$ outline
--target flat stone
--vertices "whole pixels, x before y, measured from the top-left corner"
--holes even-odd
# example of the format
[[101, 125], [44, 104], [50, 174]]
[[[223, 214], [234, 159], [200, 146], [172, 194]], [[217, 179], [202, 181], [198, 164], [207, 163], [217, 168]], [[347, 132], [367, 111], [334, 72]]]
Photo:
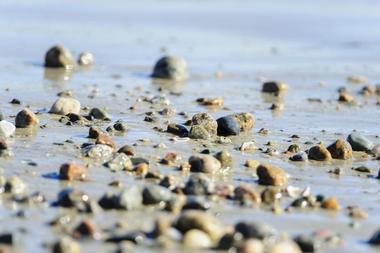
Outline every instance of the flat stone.
[[66, 115], [70, 113], [79, 114], [80, 112], [80, 108], [81, 106], [79, 101], [73, 98], [67, 97], [61, 97], [57, 99], [52, 106], [49, 112], [50, 113], [62, 115]]
[[357, 151], [359, 151], [370, 152], [374, 145], [370, 140], [363, 136], [357, 133], [351, 133], [347, 138], [347, 140], [350, 144], [352, 148], [352, 150]]

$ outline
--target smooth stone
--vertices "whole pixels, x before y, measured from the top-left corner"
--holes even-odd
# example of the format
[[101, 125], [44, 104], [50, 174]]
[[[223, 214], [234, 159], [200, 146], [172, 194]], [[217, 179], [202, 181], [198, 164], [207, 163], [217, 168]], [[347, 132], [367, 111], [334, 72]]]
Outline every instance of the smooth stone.
[[95, 62], [95, 58], [93, 54], [89, 52], [84, 52], [80, 54], [78, 58], [78, 61], [77, 61], [80, 66], [90, 66], [94, 64]]
[[126, 132], [128, 131], [128, 127], [126, 123], [122, 120], [118, 120], [114, 123], [113, 128], [113, 129], [119, 132]]
[[369, 240], [368, 243], [374, 245], [380, 245], [380, 230], [377, 230], [372, 236]]
[[266, 239], [275, 235], [276, 234], [276, 230], [268, 224], [256, 222], [240, 222], [235, 225], [235, 231], [241, 233], [245, 239], [251, 239], [253, 238], [261, 240]]
[[64, 237], [58, 240], [53, 246], [53, 252], [56, 253], [80, 253], [80, 245], [74, 240], [67, 236], [64, 236]]
[[112, 159], [104, 164], [107, 167], [113, 172], [123, 170], [132, 170], [133, 166], [132, 162], [128, 155], [127, 155], [123, 153], [116, 153]]
[[259, 178], [259, 184], [265, 185], [282, 186], [286, 186], [287, 184], [287, 177], [285, 173], [282, 169], [275, 167], [272, 166], [268, 164], [262, 164], [258, 166], [257, 170], [257, 174]]
[[220, 136], [228, 136], [239, 135], [240, 133], [240, 126], [238, 122], [235, 117], [230, 116], [226, 116], [218, 119], [217, 120], [218, 127], [217, 130], [217, 134]]
[[89, 117], [92, 118], [96, 119], [103, 120], [109, 119], [109, 117], [105, 111], [101, 109], [97, 108], [92, 108], [89, 113]]
[[59, 177], [64, 180], [70, 180], [68, 181], [75, 180], [83, 180], [85, 179], [87, 175], [86, 176], [87, 171], [85, 167], [77, 164], [70, 163], [66, 163], [62, 165], [61, 166], [59, 172]]
[[336, 211], [340, 210], [340, 207], [338, 202], [336, 198], [329, 198], [325, 200], [324, 200], [321, 205], [322, 208], [325, 209]]
[[213, 173], [214, 173], [221, 169], [221, 164], [219, 160], [218, 160], [214, 157], [210, 155], [207, 155], [202, 154], [198, 155], [195, 155], [190, 157], [188, 161], [191, 166], [190, 170], [193, 172]]
[[16, 129], [16, 127], [11, 123], [5, 120], [1, 120], [0, 123], [0, 136], [7, 138], [11, 137], [14, 133]]
[[171, 133], [180, 137], [187, 137], [189, 135], [189, 131], [188, 130], [185, 126], [179, 124], [175, 124], [171, 123], [173, 124], [168, 124], [167, 128], [167, 132], [170, 133]]
[[39, 122], [39, 121], [36, 115], [30, 110], [26, 108], [25, 108], [17, 114], [15, 120], [15, 124], [16, 128], [24, 128], [38, 126]]
[[223, 168], [231, 168], [233, 165], [233, 158], [231, 154], [227, 151], [221, 151], [215, 154], [215, 158], [219, 160]]
[[380, 144], [378, 144], [374, 146], [371, 151], [374, 156], [376, 157], [380, 157]]
[[58, 193], [58, 198], [56, 204], [59, 206], [69, 208], [73, 208], [77, 211], [83, 213], [89, 213], [93, 214], [99, 212], [99, 205], [86, 194], [82, 192], [74, 190], [70, 188], [68, 188], [63, 190]]
[[357, 133], [351, 133], [347, 138], [347, 140], [350, 144], [352, 148], [352, 150], [357, 151], [359, 151], [370, 152], [374, 145], [370, 140], [363, 136]]
[[197, 229], [202, 231], [206, 233], [210, 237], [213, 242], [218, 242], [224, 233], [224, 226], [212, 215], [208, 213], [203, 211], [193, 210], [187, 210], [189, 211], [182, 212], [175, 223], [175, 227], [183, 234], [193, 229]]
[[349, 143], [341, 139], [339, 139], [327, 147], [327, 149], [330, 153], [332, 157], [332, 158], [337, 159], [347, 160], [352, 158], [352, 149]]
[[95, 139], [96, 139], [101, 135], [106, 133], [100, 128], [96, 126], [91, 126], [89, 129], [89, 131], [88, 138]]
[[133, 210], [137, 209], [142, 206], [143, 200], [143, 196], [141, 191], [139, 187], [135, 186], [131, 186], [121, 191], [117, 198], [117, 205], [119, 209], [129, 210]]
[[321, 161], [327, 161], [332, 159], [332, 158], [330, 153], [325, 146], [321, 145], [318, 145], [311, 147], [308, 152], [308, 159], [312, 160]]
[[134, 156], [135, 151], [134, 151], [133, 147], [128, 145], [125, 145], [121, 147], [117, 152], [119, 153], [123, 153], [129, 156]]
[[79, 114], [80, 112], [80, 108], [81, 106], [79, 101], [73, 98], [67, 97], [61, 97], [57, 99], [52, 106], [49, 112], [50, 113], [62, 115], [66, 115], [70, 113]]
[[238, 249], [238, 253], [264, 253], [264, 245], [260, 240], [256, 239], [250, 239], [246, 241], [245, 241], [242, 246]]
[[143, 193], [143, 201], [144, 205], [152, 205], [156, 204], [163, 203], [170, 201], [173, 195], [173, 193], [167, 188], [162, 186], [156, 185], [149, 185], [144, 188]]
[[185, 195], [207, 195], [211, 193], [213, 191], [214, 185], [210, 179], [204, 174], [199, 173], [191, 175], [186, 183], [184, 190]]
[[289, 158], [292, 161], [298, 161], [296, 162], [300, 161], [299, 162], [307, 161], [308, 159], [308, 155], [306, 154], [307, 153], [302, 151], [294, 155]]
[[58, 45], [54, 46], [48, 50], [45, 56], [45, 67], [56, 68], [60, 68], [71, 69], [74, 67], [75, 63], [71, 54], [70, 51], [63, 46], [61, 45]]
[[164, 79], [176, 81], [181, 81], [186, 80], [188, 76], [187, 69], [187, 65], [184, 59], [172, 56], [165, 56], [158, 60], [154, 67], [153, 72], [151, 76], [154, 78]]
[[306, 252], [310, 253], [317, 252], [321, 245], [320, 244], [316, 239], [310, 236], [302, 235], [300, 235], [296, 237], [295, 236], [294, 240], [298, 245], [302, 251], [302, 252]]
[[298, 245], [293, 241], [289, 240], [285, 240], [277, 243], [270, 248], [267, 252], [270, 253], [302, 253], [302, 252]]
[[192, 229], [188, 231], [184, 235], [183, 239], [183, 243], [186, 248], [199, 249], [205, 249], [210, 248], [213, 244], [210, 237], [209, 238], [208, 234], [198, 229]]
[[275, 81], [271, 81], [263, 83], [262, 90], [262, 92], [267, 93], [275, 93], [277, 94], [282, 92], [286, 90], [287, 89], [287, 85], [284, 83], [279, 82]]

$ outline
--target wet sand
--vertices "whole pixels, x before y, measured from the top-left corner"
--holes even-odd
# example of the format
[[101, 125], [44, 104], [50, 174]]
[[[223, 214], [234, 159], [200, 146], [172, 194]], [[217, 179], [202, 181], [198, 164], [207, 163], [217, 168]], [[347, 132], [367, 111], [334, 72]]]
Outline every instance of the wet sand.
[[[185, 111], [191, 116], [198, 112], [208, 111], [216, 118], [235, 112], [250, 112], [257, 118], [253, 130], [245, 135], [232, 138], [232, 144], [206, 146], [213, 151], [228, 149], [234, 157], [234, 168], [222, 180], [237, 185], [243, 182], [257, 184], [257, 178], [243, 166], [246, 159], [253, 159], [282, 167], [290, 175], [289, 184], [299, 187], [311, 186], [312, 193], [336, 197], [342, 207], [358, 205], [369, 214], [369, 218], [358, 222], [359, 228], [350, 228], [351, 220], [344, 209], [336, 214], [324, 211], [298, 211], [276, 215], [263, 209], [235, 207], [226, 201], [212, 206], [212, 211], [228, 224], [243, 220], [258, 220], [266, 222], [283, 232], [293, 235], [312, 232], [320, 228], [327, 228], [342, 235], [345, 244], [335, 248], [328, 248], [323, 252], [377, 252], [365, 242], [378, 227], [379, 197], [379, 180], [351, 171], [351, 167], [365, 165], [374, 169], [372, 175], [378, 175], [379, 161], [357, 159], [347, 162], [319, 162], [292, 163], [284, 156], [269, 156], [260, 152], [242, 153], [235, 149], [245, 140], [254, 139], [258, 147], [265, 148], [268, 141], [278, 142], [277, 150], [284, 151], [291, 143], [291, 135], [296, 134], [300, 136], [297, 142], [304, 151], [313, 145], [305, 145], [305, 141], [330, 143], [339, 138], [344, 138], [355, 129], [365, 135], [375, 143], [379, 143], [378, 134], [379, 109], [376, 96], [365, 98], [357, 94], [362, 85], [348, 84], [346, 80], [348, 75], [364, 75], [375, 85], [380, 79], [378, 58], [380, 34], [376, 33], [380, 7], [376, 1], [364, 1], [359, 5], [354, 1], [322, 1], [313, 4], [299, 1], [266, 2], [190, 1], [183, 3], [172, 1], [148, 1], [141, 3], [127, 3], [118, 0], [109, 5], [98, 1], [79, 1], [62, 5], [46, 1], [1, 1], [0, 6], [0, 47], [2, 51], [0, 62], [1, 111], [12, 123], [17, 112], [27, 105], [34, 111], [40, 111], [40, 125], [48, 125], [34, 136], [24, 136], [19, 130], [11, 144], [15, 156], [11, 159], [0, 159], [0, 165], [6, 176], [17, 175], [27, 184], [30, 192], [40, 191], [45, 194], [49, 202], [53, 202], [60, 190], [68, 186], [83, 190], [97, 200], [109, 188], [108, 183], [118, 178], [125, 185], [144, 183], [121, 172], [111, 173], [99, 164], [91, 167], [88, 182], [62, 182], [48, 176], [57, 172], [60, 165], [68, 161], [81, 161], [78, 146], [87, 141], [88, 127], [68, 127], [57, 121], [58, 117], [46, 113], [60, 91], [70, 89], [85, 107], [106, 107], [113, 120], [124, 119], [130, 129], [126, 135], [112, 137], [117, 145], [140, 143], [135, 148], [137, 155], [150, 159], [152, 168], [165, 174], [180, 175], [179, 171], [157, 164], [157, 157], [163, 157], [167, 152], [176, 151], [186, 162], [189, 155], [205, 148], [193, 140], [169, 141], [170, 135], [152, 130], [155, 125], [166, 126], [164, 117], [159, 124], [143, 122], [146, 110], [157, 111], [163, 107], [149, 108], [149, 104], [135, 101], [140, 96], [164, 94], [177, 112]], [[42, 243], [52, 242], [61, 235], [46, 224], [58, 215], [68, 211], [50, 207], [26, 208], [21, 205], [10, 206], [5, 203], [0, 206], [2, 230], [20, 234], [21, 244], [19, 252], [49, 252]], [[48, 48], [57, 43], [65, 44], [76, 55], [83, 51], [90, 51], [96, 56], [96, 63], [92, 68], [79, 70], [71, 74], [49, 73], [42, 67], [44, 54]], [[154, 62], [166, 52], [180, 55], [188, 61], [191, 77], [185, 84], [160, 87], [149, 78]], [[147, 213], [107, 211], [92, 218], [103, 228], [111, 227], [117, 220], [126, 220], [129, 227], [143, 227], [148, 231], [157, 212], [147, 209]], [[281, 99], [285, 109], [277, 113], [269, 110], [274, 98], [261, 95], [261, 80], [284, 80], [290, 88]], [[224, 97], [225, 109], [210, 110], [194, 102], [198, 97]], [[339, 105], [337, 89], [345, 85], [357, 99], [359, 106]], [[80, 243], [83, 252], [103, 251], [111, 252], [116, 247], [97, 241], [85, 241]], [[161, 250], [148, 245], [135, 247], [135, 252], [157, 252]], [[326, 172], [337, 167], [341, 168], [344, 174], [337, 176]], [[186, 119], [176, 114], [167, 121], [180, 123]], [[28, 213], [27, 218], [19, 218], [14, 215], [20, 208]], [[14, 97], [22, 100], [22, 106], [8, 104]], [[163, 150], [152, 148], [157, 143], [165, 143], [168, 148]], [[262, 128], [270, 130], [266, 137], [256, 133]], [[309, 102], [308, 98], [319, 98], [323, 103]], [[223, 72], [221, 80], [214, 77], [217, 71]], [[95, 88], [97, 93], [94, 99], [88, 97]], [[38, 166], [28, 166], [29, 161], [35, 162]], [[141, 145], [141, 139], [150, 139]], [[135, 105], [136, 111], [128, 110]]]

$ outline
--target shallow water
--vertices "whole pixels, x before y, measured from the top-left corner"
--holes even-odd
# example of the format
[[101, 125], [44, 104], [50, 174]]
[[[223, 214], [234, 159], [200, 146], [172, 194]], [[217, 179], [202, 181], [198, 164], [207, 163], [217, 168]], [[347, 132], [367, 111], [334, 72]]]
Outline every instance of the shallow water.
[[[373, 84], [380, 80], [378, 56], [380, 52], [378, 25], [380, 21], [380, 2], [375, 1], [298, 1], [141, 1], [134, 3], [120, 0], [107, 3], [100, 1], [78, 1], [61, 4], [51, 1], [2, 0], [0, 4], [0, 90], [1, 110], [9, 121], [22, 107], [7, 103], [13, 98], [18, 98], [33, 110], [45, 112], [55, 100], [59, 91], [71, 89], [83, 105], [105, 107], [115, 120], [123, 117], [131, 129], [126, 136], [113, 138], [118, 145], [137, 143], [139, 139], [151, 139], [150, 143], [136, 147], [136, 154], [153, 160], [174, 149], [186, 160], [190, 154], [204, 149], [196, 141], [169, 142], [169, 135], [152, 131], [154, 124], [143, 122], [145, 111], [160, 108], [149, 109], [147, 104], [135, 102], [139, 95], [165, 94], [177, 112], [186, 111], [190, 114], [207, 110], [194, 102], [197, 97], [222, 96], [225, 100], [225, 109], [210, 111], [215, 118], [233, 112], [248, 111], [255, 115], [256, 123], [250, 136], [243, 137], [255, 139], [259, 148], [269, 141], [278, 142], [278, 150], [285, 150], [293, 133], [300, 136], [299, 142], [303, 149], [310, 147], [303, 142], [321, 140], [327, 144], [340, 137], [344, 138], [355, 128], [378, 144], [379, 108], [374, 97], [365, 99], [356, 94], [362, 86], [345, 83], [348, 75], [365, 75]], [[218, 213], [227, 224], [240, 220], [259, 220], [270, 223], [281, 231], [294, 235], [312, 232], [319, 228], [327, 228], [342, 234], [345, 243], [340, 247], [325, 250], [328, 252], [377, 252], [363, 243], [378, 227], [379, 197], [379, 180], [352, 173], [351, 167], [364, 164], [374, 169], [375, 175], [379, 166], [378, 161], [359, 161], [328, 164], [308, 163], [301, 165], [290, 163], [283, 156], [271, 157], [257, 152], [244, 154], [232, 149], [235, 160], [235, 169], [223, 179], [234, 184], [245, 182], [255, 184], [256, 179], [242, 165], [247, 158], [264, 162], [268, 161], [283, 168], [291, 176], [289, 184], [300, 187], [311, 186], [312, 192], [337, 197], [342, 207], [356, 204], [369, 213], [369, 219], [359, 222], [359, 229], [349, 228], [350, 220], [344, 210], [334, 215], [322, 211], [285, 213], [278, 215], [258, 209], [237, 209], [225, 203], [213, 208], [213, 212]], [[107, 183], [119, 178], [125, 185], [142, 182], [121, 173], [112, 174], [99, 165], [91, 168], [89, 182], [63, 183], [45, 176], [58, 171], [60, 164], [67, 161], [80, 161], [77, 146], [86, 141], [87, 128], [65, 126], [49, 114], [39, 115], [41, 124], [47, 124], [47, 128], [39, 130], [35, 137], [15, 136], [12, 146], [16, 157], [10, 160], [0, 159], [0, 163], [5, 175], [19, 175], [28, 185], [30, 190], [44, 192], [50, 202], [55, 200], [57, 192], [69, 185], [82, 190], [97, 199], [109, 188]], [[46, 224], [64, 210], [45, 207], [27, 209], [29, 216], [25, 219], [15, 217], [15, 213], [23, 206], [9, 206], [0, 204], [2, 231], [14, 231], [20, 234], [21, 243], [20, 252], [50, 252], [41, 244], [54, 241], [61, 233], [51, 231]], [[96, 57], [96, 65], [88, 70], [80, 70], [71, 74], [46, 72], [42, 67], [44, 52], [55, 43], [65, 44], [76, 55], [83, 51], [91, 51]], [[192, 78], [184, 84], [166, 87], [160, 92], [148, 77], [154, 62], [164, 54], [163, 50], [168, 53], [182, 55], [188, 62]], [[117, 220], [126, 220], [130, 227], [149, 227], [156, 213], [152, 211], [147, 215], [136, 212], [127, 213], [107, 212], [94, 218], [103, 227], [110, 227]], [[289, 83], [289, 89], [282, 99], [284, 110], [275, 114], [269, 108], [274, 99], [263, 96], [260, 91], [262, 80], [281, 80]], [[360, 105], [356, 107], [342, 106], [337, 110], [337, 87], [346, 86], [357, 98]], [[114, 246], [85, 241], [81, 243], [83, 252], [112, 251]], [[231, 145], [220, 146], [210, 145], [210, 150], [231, 149], [238, 146], [244, 138], [237, 137]], [[334, 176], [326, 172], [338, 166], [344, 170], [343, 176]], [[180, 174], [172, 169], [164, 168], [153, 163], [153, 167], [167, 174]], [[154, 143], [167, 143], [168, 150], [153, 149]], [[158, 252], [148, 247], [136, 247], [135, 252]], [[257, 134], [260, 128], [267, 128], [271, 134], [264, 137]], [[94, 87], [99, 91], [95, 99], [87, 98]], [[184, 118], [176, 115], [167, 120], [183, 123]], [[75, 144], [51, 145], [68, 139], [73, 140]], [[308, 103], [307, 98], [320, 98], [322, 103]], [[215, 71], [223, 71], [222, 79], [215, 79]], [[133, 104], [138, 108], [134, 113], [127, 110]], [[28, 161], [37, 162], [37, 167], [27, 166]], [[181, 96], [173, 95], [169, 91], [181, 92]]]

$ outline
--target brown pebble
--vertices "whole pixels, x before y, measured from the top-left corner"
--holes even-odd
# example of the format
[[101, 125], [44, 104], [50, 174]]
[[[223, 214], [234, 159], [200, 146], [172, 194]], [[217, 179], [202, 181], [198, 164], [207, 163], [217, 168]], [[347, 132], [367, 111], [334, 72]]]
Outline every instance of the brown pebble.
[[287, 184], [287, 177], [285, 173], [282, 169], [274, 167], [268, 164], [263, 164], [258, 166], [257, 170], [257, 174], [259, 178], [259, 184], [265, 185], [282, 186], [286, 186]]
[[145, 177], [149, 171], [149, 165], [146, 163], [139, 163], [134, 169], [135, 175], [138, 176]]
[[219, 97], [215, 98], [198, 98], [196, 101], [200, 104], [206, 106], [223, 106], [224, 102], [223, 98]]
[[246, 160], [245, 164], [244, 165], [249, 168], [251, 169], [255, 169], [261, 164], [256, 160]]
[[358, 219], [367, 219], [369, 214], [362, 209], [356, 206], [350, 206], [348, 207], [347, 208], [349, 213], [348, 214], [351, 218]]
[[129, 156], [134, 156], [134, 151], [133, 147], [132, 147], [128, 145], [125, 145], [121, 147], [118, 151], [118, 153], [123, 153]]
[[326, 161], [332, 159], [331, 155], [329, 151], [326, 147], [321, 144], [319, 145], [317, 145], [310, 148], [308, 152], [308, 158], [311, 160], [322, 161]]
[[246, 185], [242, 185], [237, 187], [236, 187], [234, 191], [234, 200], [245, 202], [245, 201], [249, 201], [254, 203], [259, 204], [261, 203], [261, 198], [259, 193], [258, 193], [252, 188]]
[[176, 153], [174, 152], [169, 152], [171, 153], [167, 153], [164, 158], [161, 159], [160, 163], [163, 164], [171, 166], [174, 166], [178, 158]]
[[321, 207], [325, 209], [332, 210], [336, 211], [340, 209], [340, 207], [336, 198], [329, 198], [325, 200], [324, 200], [321, 205]]
[[73, 232], [73, 236], [77, 238], [88, 237], [92, 237], [94, 238], [97, 232], [97, 230], [94, 223], [93, 223], [89, 220], [84, 220], [75, 228]]
[[26, 108], [25, 108], [17, 114], [15, 121], [15, 126], [18, 128], [27, 128], [29, 127], [38, 126], [39, 122], [39, 121], [36, 115], [30, 110]]
[[352, 158], [352, 150], [350, 144], [345, 141], [341, 139], [339, 139], [333, 143], [329, 146], [328, 145], [327, 149], [330, 153], [333, 159], [339, 159], [346, 160]]
[[76, 164], [68, 163], [64, 163], [66, 164], [61, 165], [59, 173], [59, 177], [62, 179], [71, 181], [72, 180], [84, 180], [86, 177], [86, 168], [80, 165]]
[[354, 97], [346, 92], [341, 92], [339, 95], [338, 101], [341, 102], [350, 103], [354, 101]]
[[112, 139], [108, 136], [104, 134], [102, 134], [98, 136], [95, 143], [97, 144], [101, 144], [106, 145], [114, 149], [116, 149], [116, 146]]

